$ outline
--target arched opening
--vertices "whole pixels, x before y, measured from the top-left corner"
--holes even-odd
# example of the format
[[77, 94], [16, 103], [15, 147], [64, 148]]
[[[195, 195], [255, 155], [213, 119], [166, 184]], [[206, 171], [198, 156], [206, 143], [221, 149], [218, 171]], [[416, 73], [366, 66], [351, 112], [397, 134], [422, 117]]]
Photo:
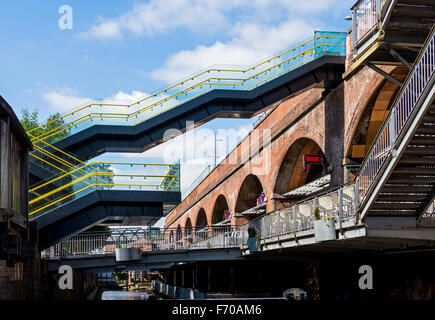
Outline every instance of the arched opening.
[[212, 217], [212, 224], [215, 224], [227, 219], [228, 217], [229, 207], [226, 199], [224, 195], [219, 195], [217, 199], [216, 200], [213, 210]]
[[205, 210], [201, 208], [197, 215], [195, 227], [195, 234], [194, 238], [195, 242], [199, 242], [203, 241], [208, 238], [206, 237], [208, 236], [207, 232], [208, 221], [207, 223], [207, 218]]
[[178, 247], [182, 247], [182, 240], [183, 236], [181, 227], [182, 226], [178, 225], [176, 231], [176, 246]]
[[[292, 144], [286, 153], [283, 159], [275, 182], [274, 193], [280, 194], [284, 194], [288, 192], [313, 181], [325, 174], [326, 158], [318, 144], [309, 138], [300, 138]], [[323, 159], [323, 164], [311, 164], [307, 166], [307, 173], [304, 172], [303, 163], [303, 158], [305, 154], [320, 154]]]
[[202, 207], [199, 212], [196, 219], [195, 228], [198, 229], [206, 227], [208, 225], [207, 220], [206, 212], [205, 211]]
[[169, 238], [167, 240], [170, 247], [171, 248], [173, 248], [175, 244], [174, 233], [172, 230], [169, 233]]
[[[363, 111], [358, 121], [358, 123], [347, 149], [348, 167], [358, 169], [358, 165], [361, 164], [375, 139], [383, 123], [390, 111], [393, 103], [400, 89], [396, 84], [388, 80], [384, 80], [374, 91]], [[393, 71], [392, 76], [402, 81], [406, 77], [408, 70], [403, 67], [398, 67]]]
[[258, 199], [260, 195], [264, 191], [261, 183], [257, 176], [251, 174], [246, 177], [241, 186], [237, 199], [235, 210], [236, 213], [241, 213], [253, 207], [257, 206]]
[[188, 244], [192, 243], [193, 239], [192, 230], [192, 224], [190, 218], [187, 218], [185, 225], [185, 235], [186, 243]]

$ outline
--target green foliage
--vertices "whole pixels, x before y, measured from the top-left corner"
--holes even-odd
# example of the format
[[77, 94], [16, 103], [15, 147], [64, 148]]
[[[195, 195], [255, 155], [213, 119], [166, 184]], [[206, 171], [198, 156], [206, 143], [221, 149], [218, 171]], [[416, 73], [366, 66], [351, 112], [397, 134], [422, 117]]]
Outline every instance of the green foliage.
[[112, 272], [112, 274], [117, 281], [121, 281], [128, 280], [128, 272], [120, 271], [118, 272]]
[[320, 211], [319, 207], [316, 207], [314, 211], [314, 220], [319, 220], [321, 219], [320, 215]]
[[[62, 130], [58, 130], [61, 132], [53, 133], [59, 128], [63, 128], [65, 124], [65, 120], [60, 118], [62, 114], [56, 113], [50, 115], [45, 122], [41, 124], [39, 121], [39, 111], [37, 110], [30, 111], [29, 109], [23, 108], [21, 112], [22, 113], [21, 120], [20, 120], [26, 132], [27, 132], [33, 129], [39, 128], [31, 132], [32, 137], [37, 137], [43, 135], [47, 135], [49, 136], [45, 141], [49, 143], [62, 139], [70, 135], [70, 129]], [[42, 124], [46, 124], [44, 126], [40, 127]]]

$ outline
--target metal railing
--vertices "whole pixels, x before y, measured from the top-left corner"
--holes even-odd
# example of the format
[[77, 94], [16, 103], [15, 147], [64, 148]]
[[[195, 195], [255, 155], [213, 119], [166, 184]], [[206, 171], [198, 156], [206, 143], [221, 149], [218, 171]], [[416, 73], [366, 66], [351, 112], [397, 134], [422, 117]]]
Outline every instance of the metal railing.
[[294, 233], [314, 229], [314, 209], [319, 207], [321, 218], [335, 218], [337, 229], [345, 222], [354, 219], [356, 211], [355, 208], [355, 185], [348, 185], [323, 195], [316, 197], [312, 199], [303, 201], [287, 208], [268, 214], [262, 216], [251, 221], [241, 228], [246, 234], [249, 227], [254, 227], [262, 239]]
[[391, 150], [398, 140], [398, 138], [414, 111], [422, 95], [435, 71], [435, 29], [433, 29], [426, 43], [425, 47], [417, 59], [392, 107], [390, 112], [375, 140], [361, 167], [356, 180], [357, 182], [359, 196], [358, 198], [359, 204], [364, 200], [372, 186], [385, 162], [390, 155]]
[[[215, 66], [200, 72], [138, 101], [131, 103], [118, 103], [96, 102], [79, 107], [37, 128], [27, 131], [32, 140], [44, 141], [53, 143], [70, 135], [96, 124], [118, 125], [135, 125], [184, 103], [214, 89], [249, 90], [297, 68], [324, 55], [336, 55], [345, 56], [346, 50], [346, 33], [317, 31], [312, 39], [247, 68], [242, 66]], [[51, 129], [50, 126], [55, 122], [63, 124]], [[40, 129], [44, 129], [42, 134], [35, 135]]]
[[198, 176], [182, 193], [182, 200], [183, 200], [200, 184], [207, 176], [211, 171], [211, 165], [207, 165], [207, 166]]
[[353, 46], [354, 50], [359, 41], [367, 35], [376, 31], [380, 29], [378, 23], [380, 19], [382, 8], [386, 1], [387, 0], [362, 0], [357, 3], [354, 7], [353, 12], [353, 23], [352, 28]]
[[116, 248], [136, 248], [142, 251], [163, 251], [187, 249], [193, 250], [204, 249], [231, 248], [240, 247], [246, 240], [246, 236], [240, 228], [235, 226], [209, 226], [196, 229], [187, 227], [183, 228], [120, 228], [112, 229], [107, 232], [85, 233], [80, 234], [67, 239], [42, 252], [42, 257], [74, 256], [111, 254], [115, 253]]
[[171, 164], [135, 163], [112, 163], [95, 162], [76, 167], [70, 172], [53, 177], [39, 183], [29, 190], [29, 215], [32, 219], [57, 208], [96, 190], [134, 190], [167, 191], [179, 191], [179, 177], [180, 167], [179, 163]]

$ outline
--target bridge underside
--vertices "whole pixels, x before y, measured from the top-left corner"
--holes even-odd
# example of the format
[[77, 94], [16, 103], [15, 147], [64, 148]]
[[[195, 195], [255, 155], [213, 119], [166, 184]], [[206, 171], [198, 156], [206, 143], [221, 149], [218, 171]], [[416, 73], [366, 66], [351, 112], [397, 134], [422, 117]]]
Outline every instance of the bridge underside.
[[168, 129], [177, 129], [182, 132], [186, 132], [186, 121], [194, 121], [196, 127], [215, 118], [249, 118], [270, 107], [274, 103], [313, 87], [332, 88], [342, 81], [341, 76], [344, 71], [344, 57], [336, 56], [324, 56], [301, 67], [249, 91], [229, 90], [214, 90], [185, 103], [181, 106], [161, 114], [134, 126], [96, 125], [65, 138], [54, 144], [54, 146], [72, 153], [85, 160], [89, 159], [105, 152], [142, 152], [163, 142], [164, 133]]
[[62, 257], [61, 261], [57, 258], [52, 260], [47, 259], [48, 271], [57, 271], [59, 266], [67, 262], [73, 269], [86, 269], [90, 271], [95, 271], [102, 272], [105, 270], [141, 270], [145, 268], [152, 269], [167, 269], [178, 263], [184, 263], [206, 261], [226, 261], [247, 260], [242, 256], [239, 248], [228, 248], [226, 249], [208, 249], [206, 253], [202, 250], [181, 250], [154, 252], [142, 252], [141, 260], [125, 262], [117, 262], [115, 254], [84, 256], [72, 256]]
[[[308, 259], [313, 258], [326, 257], [336, 254], [361, 254], [368, 253], [373, 254], [406, 249], [426, 249], [435, 247], [435, 228], [432, 220], [428, 221], [424, 224], [417, 224], [416, 219], [404, 218], [395, 218], [393, 222], [388, 219], [383, 219], [368, 217], [365, 225], [356, 225], [352, 222], [343, 225], [342, 233], [337, 229], [337, 239], [328, 241], [316, 242], [315, 237], [314, 230], [305, 231], [267, 238], [262, 241], [262, 250], [261, 254], [280, 255], [289, 255], [295, 257], [304, 257]], [[244, 255], [251, 255], [247, 246], [243, 246], [242, 251]]]
[[432, 202], [435, 196], [435, 91], [434, 87], [435, 77], [433, 77], [428, 88], [430, 89], [425, 99], [421, 99], [419, 111], [409, 122], [407, 130], [403, 130], [402, 138], [392, 151], [391, 155], [384, 165], [384, 171], [374, 185], [373, 191], [363, 207], [362, 217], [368, 216], [385, 217], [409, 217], [420, 218]]
[[355, 64], [351, 67], [351, 71], [355, 70], [360, 64], [367, 63], [385, 65], [403, 65], [403, 59], [410, 64], [414, 62], [428, 35], [435, 21], [435, 3], [431, 0], [391, 0], [386, 2], [383, 8], [381, 16], [381, 26], [382, 32], [379, 31], [379, 26], [375, 26], [373, 30], [369, 32], [359, 40], [354, 50], [357, 57]]
[[101, 224], [113, 222], [126, 225], [152, 225], [168, 212], [169, 206], [175, 206], [181, 199], [181, 192], [147, 191], [107, 190], [98, 190], [70, 202], [41, 216], [35, 218], [30, 222], [37, 223], [39, 234], [38, 242], [39, 250], [43, 250], [71, 236], [79, 233], [97, 224]]
[[344, 226], [343, 233], [339, 235], [337, 240], [320, 242], [316, 242], [313, 231], [268, 238], [262, 240], [262, 252], [250, 254], [247, 246], [219, 249], [191, 249], [156, 251], [143, 251], [140, 260], [117, 262], [115, 254], [97, 255], [66, 256], [46, 259], [49, 271], [57, 271], [60, 265], [67, 263], [74, 269], [84, 269], [90, 272], [103, 272], [127, 270], [160, 270], [169, 269], [181, 264], [202, 262], [225, 261], [278, 261], [302, 261], [322, 259], [328, 259], [336, 255], [384, 254], [417, 249], [422, 250], [433, 249], [435, 245], [435, 235], [433, 221], [424, 226], [404, 227], [410, 221], [404, 221], [404, 224], [391, 227], [379, 224], [379, 221], [368, 221], [372, 227], [365, 225], [357, 226], [350, 224]]

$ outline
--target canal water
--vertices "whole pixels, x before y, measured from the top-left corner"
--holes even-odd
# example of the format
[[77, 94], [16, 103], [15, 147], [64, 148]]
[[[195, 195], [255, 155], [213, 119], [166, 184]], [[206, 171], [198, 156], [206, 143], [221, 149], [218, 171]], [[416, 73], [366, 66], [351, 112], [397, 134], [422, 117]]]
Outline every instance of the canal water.
[[101, 296], [101, 300], [148, 300], [149, 296], [149, 294], [142, 292], [121, 291], [104, 291]]

